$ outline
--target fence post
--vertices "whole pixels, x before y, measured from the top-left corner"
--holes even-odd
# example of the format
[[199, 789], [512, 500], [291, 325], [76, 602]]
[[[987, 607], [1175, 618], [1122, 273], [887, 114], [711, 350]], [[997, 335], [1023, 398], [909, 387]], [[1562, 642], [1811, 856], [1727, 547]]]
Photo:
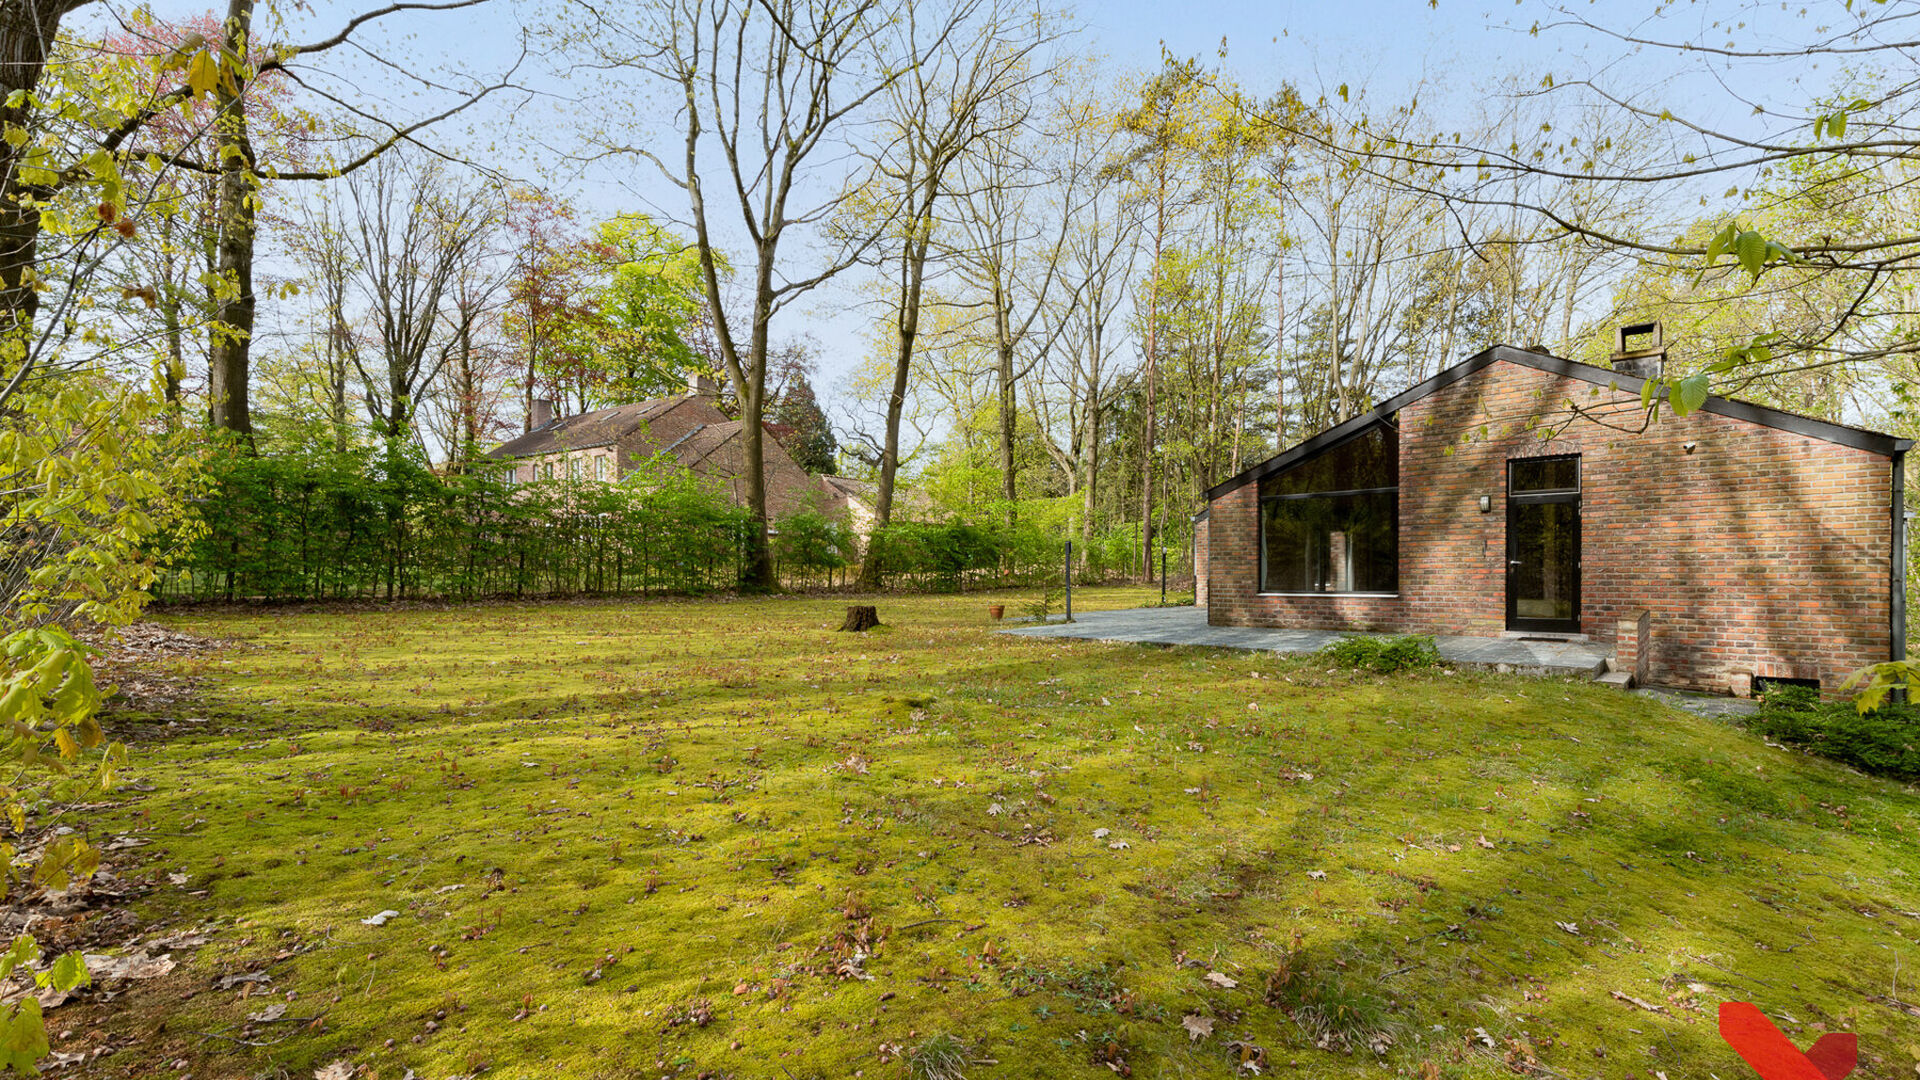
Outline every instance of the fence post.
[[1065, 542], [1065, 621], [1070, 623], [1074, 621], [1072, 613], [1072, 543], [1070, 539]]
[[1162, 539], [1161, 582], [1161, 603], [1163, 607], [1166, 603], [1167, 589], [1166, 577], [1167, 559], [1167, 552], [1164, 543], [1164, 539]]

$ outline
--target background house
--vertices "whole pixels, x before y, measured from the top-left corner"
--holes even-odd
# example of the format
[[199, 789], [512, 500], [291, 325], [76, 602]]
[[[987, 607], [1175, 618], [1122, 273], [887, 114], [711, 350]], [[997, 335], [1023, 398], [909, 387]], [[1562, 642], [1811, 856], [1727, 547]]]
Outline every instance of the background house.
[[[516, 483], [560, 478], [620, 483], [643, 463], [664, 455], [690, 472], [725, 489], [737, 506], [747, 504], [747, 486], [742, 421], [728, 418], [718, 407], [717, 388], [702, 376], [691, 381], [686, 394], [631, 403], [567, 417], [553, 417], [551, 401], [535, 400], [532, 430], [488, 452], [489, 458], [513, 462], [510, 477]], [[871, 528], [872, 510], [848, 493], [857, 490], [859, 482], [836, 477], [814, 477], [801, 468], [778, 435], [777, 425], [767, 424], [762, 449], [769, 521], [810, 508], [832, 516], [847, 513], [859, 536]]]

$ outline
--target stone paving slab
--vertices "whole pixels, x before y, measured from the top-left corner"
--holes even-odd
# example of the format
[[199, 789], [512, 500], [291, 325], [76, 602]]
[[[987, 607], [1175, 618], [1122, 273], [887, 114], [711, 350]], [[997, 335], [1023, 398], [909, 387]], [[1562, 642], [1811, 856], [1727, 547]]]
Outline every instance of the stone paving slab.
[[[1180, 607], [1126, 609], [1078, 613], [1073, 624], [1062, 621], [1005, 629], [1002, 633], [1028, 637], [1077, 639], [1146, 644], [1216, 647], [1291, 654], [1314, 652], [1345, 636], [1392, 636], [1338, 631], [1209, 626], [1205, 608], [1184, 606]], [[1450, 664], [1512, 670], [1520, 673], [1595, 676], [1602, 671], [1610, 653], [1601, 646], [1584, 642], [1533, 641], [1516, 639], [1439, 635], [1434, 638], [1441, 658]]]

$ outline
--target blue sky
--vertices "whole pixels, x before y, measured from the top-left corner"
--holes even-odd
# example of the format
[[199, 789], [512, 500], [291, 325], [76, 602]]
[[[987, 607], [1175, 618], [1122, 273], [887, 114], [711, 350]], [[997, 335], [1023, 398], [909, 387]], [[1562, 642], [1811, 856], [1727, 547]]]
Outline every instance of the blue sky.
[[[1601, 68], [1611, 85], [1650, 93], [1720, 123], [1744, 123], [1748, 112], [1706, 73], [1697, 55], [1681, 65], [1670, 52], [1636, 52], [1588, 33], [1558, 29], [1534, 37], [1527, 28], [1557, 16], [1539, 0], [1441, 0], [1435, 7], [1422, 0], [1176, 0], [1101, 0], [1080, 5], [1081, 42], [1119, 70], [1153, 68], [1164, 48], [1214, 64], [1225, 38], [1225, 69], [1251, 91], [1264, 92], [1290, 81], [1309, 97], [1347, 83], [1376, 101], [1398, 102], [1419, 85], [1423, 103], [1444, 121], [1450, 113], [1464, 120], [1498, 78], [1516, 73], [1533, 82], [1549, 71], [1559, 79]], [[521, 78], [542, 93], [510, 110], [505, 102], [443, 126], [433, 139], [454, 152], [495, 163], [510, 174], [573, 194], [588, 220], [626, 209], [646, 209], [668, 218], [685, 215], [683, 197], [635, 162], [584, 164], [568, 158], [567, 116], [585, 107], [605, 106], [605, 90], [592, 79], [560, 79], [536, 59]], [[408, 13], [382, 20], [363, 37], [374, 54], [405, 61], [410, 70], [450, 80], [456, 72], [496, 73], [517, 55], [520, 26], [553, 18], [566, 9], [560, 0], [490, 0], [486, 5], [451, 13]], [[1712, 35], [1716, 20], [1749, 20], [1787, 40], [1805, 38], [1811, 21], [1797, 11], [1751, 0], [1672, 3], [1573, 0], [1581, 15], [1612, 27], [1642, 27], [1654, 37], [1685, 39]], [[854, 362], [860, 319], [847, 313], [847, 296], [827, 289], [789, 312], [776, 337], [813, 333], [823, 343], [823, 391]], [[327, 64], [345, 64], [347, 77], [331, 87], [404, 115], [427, 111], [426, 98], [368, 59], [337, 53]], [[1788, 69], [1741, 73], [1733, 86], [1802, 106], [1828, 75], [1801, 64]], [[274, 38], [299, 41], [325, 36], [369, 3], [315, 0]], [[190, 0], [158, 0], [163, 18], [206, 9]], [[644, 118], [649, 108], [638, 101], [614, 103]]]

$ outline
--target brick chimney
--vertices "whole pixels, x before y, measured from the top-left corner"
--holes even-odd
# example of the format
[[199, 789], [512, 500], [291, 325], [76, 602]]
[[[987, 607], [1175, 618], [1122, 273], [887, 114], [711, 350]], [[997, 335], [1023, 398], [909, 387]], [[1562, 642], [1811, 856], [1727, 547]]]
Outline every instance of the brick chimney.
[[1652, 379], [1662, 377], [1666, 355], [1662, 322], [1657, 320], [1645, 323], [1622, 325], [1616, 329], [1616, 349], [1611, 358], [1613, 369], [1618, 372], [1643, 379]]
[[696, 397], [706, 398], [710, 401], [717, 400], [719, 393], [718, 384], [704, 372], [696, 372], [689, 374], [687, 382], [689, 394]]
[[537, 398], [532, 400], [532, 407], [529, 430], [538, 430], [547, 426], [554, 421], [554, 403], [552, 399], [546, 398]]

